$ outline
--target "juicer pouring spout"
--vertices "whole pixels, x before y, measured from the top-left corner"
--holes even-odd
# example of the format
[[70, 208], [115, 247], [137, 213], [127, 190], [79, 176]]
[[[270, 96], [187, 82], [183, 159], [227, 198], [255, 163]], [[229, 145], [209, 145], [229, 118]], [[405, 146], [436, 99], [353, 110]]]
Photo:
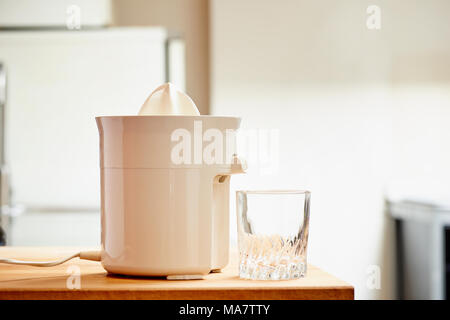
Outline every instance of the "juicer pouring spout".
[[242, 158], [235, 154], [234, 153], [233, 158], [231, 164], [229, 168], [229, 171], [221, 173], [216, 176], [215, 181], [221, 183], [225, 182], [227, 178], [231, 175], [238, 174], [242, 174], [246, 173], [247, 169], [247, 162]]
[[246, 173], [248, 166], [247, 168], [247, 163], [244, 158], [237, 156], [239, 155], [234, 154], [233, 157], [233, 161], [231, 167], [231, 173], [229, 174], [237, 174]]

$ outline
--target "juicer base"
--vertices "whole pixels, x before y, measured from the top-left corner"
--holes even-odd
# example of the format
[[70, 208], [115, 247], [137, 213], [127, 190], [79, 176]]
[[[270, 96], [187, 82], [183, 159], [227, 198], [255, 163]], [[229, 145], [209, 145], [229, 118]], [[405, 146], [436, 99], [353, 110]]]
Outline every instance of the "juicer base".
[[204, 278], [204, 276], [202, 275], [169, 275], [165, 277], [167, 278], [165, 279], [170, 280], [203, 280]]

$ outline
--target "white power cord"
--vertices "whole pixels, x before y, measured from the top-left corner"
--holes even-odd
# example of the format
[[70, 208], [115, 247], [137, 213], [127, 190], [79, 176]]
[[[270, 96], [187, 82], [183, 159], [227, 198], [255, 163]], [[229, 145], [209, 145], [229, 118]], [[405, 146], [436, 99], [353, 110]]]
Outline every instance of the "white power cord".
[[50, 267], [58, 265], [77, 257], [84, 260], [101, 261], [101, 251], [97, 250], [91, 250], [89, 251], [83, 251], [76, 253], [72, 255], [59, 260], [49, 261], [24, 261], [12, 259], [0, 258], [0, 263], [12, 264], [17, 265], [26, 265], [40, 267]]

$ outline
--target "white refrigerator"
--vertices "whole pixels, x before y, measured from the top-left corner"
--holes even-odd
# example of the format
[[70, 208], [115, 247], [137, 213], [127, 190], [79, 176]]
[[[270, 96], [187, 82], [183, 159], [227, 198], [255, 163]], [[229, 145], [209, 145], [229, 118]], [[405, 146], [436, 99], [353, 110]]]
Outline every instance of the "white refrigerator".
[[65, 30], [19, 30], [0, 31], [0, 51], [1, 77], [0, 82], [2, 114], [2, 177], [1, 181], [2, 221], [9, 245], [97, 245], [100, 237], [99, 199], [100, 195], [98, 140], [95, 116], [104, 115], [135, 115], [151, 90], [166, 81], [174, 82], [183, 89], [184, 85], [184, 52], [181, 40], [169, 38], [164, 28], [142, 28], [103, 28], [73, 31]]

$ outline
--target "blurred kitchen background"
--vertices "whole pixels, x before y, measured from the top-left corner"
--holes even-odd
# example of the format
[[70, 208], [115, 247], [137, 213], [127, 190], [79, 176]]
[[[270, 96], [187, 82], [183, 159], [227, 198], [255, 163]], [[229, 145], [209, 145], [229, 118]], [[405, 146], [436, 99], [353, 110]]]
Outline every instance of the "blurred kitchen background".
[[[98, 136], [94, 115], [136, 114], [148, 94], [160, 83], [171, 80], [193, 98], [202, 114], [237, 115], [243, 117], [243, 129], [275, 132], [279, 138], [271, 145], [278, 165], [273, 172], [263, 172], [254, 166], [247, 175], [232, 177], [232, 189], [291, 188], [312, 190], [311, 223], [308, 261], [354, 285], [357, 299], [386, 299], [405, 298], [444, 299], [450, 296], [450, 49], [450, 0], [346, 0], [110, 0], [0, 0], [0, 24], [1, 222], [6, 243], [15, 246], [96, 246], [100, 242]], [[231, 240], [236, 243], [235, 212], [231, 211]], [[366, 22], [379, 13], [379, 30]]]

